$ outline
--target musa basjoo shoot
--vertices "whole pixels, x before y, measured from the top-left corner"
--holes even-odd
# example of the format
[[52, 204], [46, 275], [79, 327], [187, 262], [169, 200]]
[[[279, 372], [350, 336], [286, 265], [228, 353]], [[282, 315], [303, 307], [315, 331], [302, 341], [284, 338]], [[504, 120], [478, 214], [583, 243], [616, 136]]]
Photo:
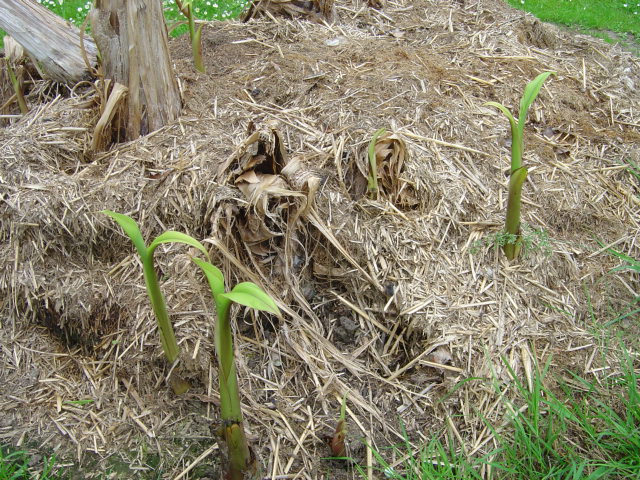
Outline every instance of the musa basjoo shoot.
[[175, 0], [176, 6], [186, 18], [191, 42], [194, 65], [198, 71], [205, 73], [205, 69], [202, 56], [202, 44], [201, 39], [203, 24], [201, 24], [197, 30], [195, 26], [195, 18], [193, 12], [193, 0]]
[[508, 119], [511, 129], [511, 163], [505, 229], [505, 233], [513, 236], [514, 240], [505, 244], [502, 249], [509, 260], [515, 259], [519, 254], [521, 247], [520, 219], [522, 186], [527, 176], [528, 170], [522, 166], [523, 136], [525, 121], [529, 108], [537, 96], [545, 80], [551, 75], [556, 73], [548, 71], [539, 75], [526, 86], [520, 104], [519, 117], [517, 121], [508, 109], [502, 104], [490, 101], [483, 104], [499, 108]]
[[[167, 231], [160, 235], [147, 247], [137, 224], [132, 218], [126, 215], [107, 210], [101, 211], [116, 221], [133, 243], [142, 261], [146, 289], [157, 321], [162, 347], [168, 361], [172, 366], [179, 357], [179, 349], [168, 313], [165, 300], [161, 291], [154, 265], [154, 251], [161, 243], [183, 243], [195, 247], [208, 256], [207, 250], [200, 242], [185, 234], [174, 231]], [[175, 375], [171, 380], [172, 388], [176, 394], [185, 393], [189, 388], [189, 384]]]
[[219, 366], [219, 380], [222, 429], [221, 433], [227, 445], [229, 464], [226, 478], [230, 480], [241, 480], [245, 478], [245, 473], [256, 470], [256, 459], [252, 457], [245, 435], [237, 380], [236, 367], [234, 359], [233, 340], [230, 318], [230, 310], [233, 302], [243, 306], [272, 313], [280, 317], [280, 312], [276, 304], [271, 297], [255, 284], [250, 282], [243, 282], [238, 284], [229, 292], [225, 292], [225, 281], [222, 272], [216, 267], [210, 263], [197, 258], [191, 259], [201, 268], [208, 281], [216, 309], [215, 344]]
[[[219, 367], [219, 379], [221, 418], [223, 423], [223, 436], [227, 444], [229, 462], [227, 476], [228, 480], [242, 480], [250, 469], [255, 467], [255, 458], [252, 458], [245, 435], [237, 380], [230, 315], [231, 304], [235, 302], [240, 305], [281, 316], [280, 311], [273, 299], [258, 286], [250, 281], [237, 284], [230, 292], [225, 292], [225, 281], [222, 272], [208, 261], [197, 258], [191, 258], [204, 273], [209, 285], [216, 308], [215, 337], [215, 346]], [[158, 322], [163, 349], [169, 361], [173, 363], [178, 358], [179, 350], [153, 264], [153, 253], [160, 243], [183, 243], [197, 248], [209, 259], [208, 251], [199, 241], [186, 234], [174, 231], [168, 231], [160, 235], [147, 247], [135, 221], [126, 215], [104, 210], [103, 212], [115, 220], [122, 228], [134, 244], [142, 261], [146, 287]]]
[[333, 436], [330, 438], [328, 443], [331, 451], [332, 457], [337, 458], [345, 458], [347, 454], [346, 449], [347, 423], [346, 425], [346, 408], [347, 392], [343, 396], [341, 404], [340, 415]]

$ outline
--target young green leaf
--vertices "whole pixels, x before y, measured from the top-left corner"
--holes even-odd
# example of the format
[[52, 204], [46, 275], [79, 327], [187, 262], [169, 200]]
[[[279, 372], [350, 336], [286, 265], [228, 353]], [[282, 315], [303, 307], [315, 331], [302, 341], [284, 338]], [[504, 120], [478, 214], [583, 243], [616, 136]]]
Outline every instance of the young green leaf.
[[525, 167], [521, 167], [511, 174], [509, 185], [505, 230], [507, 234], [515, 235], [515, 241], [505, 243], [503, 250], [508, 259], [512, 260], [517, 257], [521, 248], [520, 228], [521, 198], [522, 186], [527, 177], [528, 171]]
[[540, 74], [525, 87], [524, 93], [520, 103], [519, 120], [519, 125], [523, 128], [529, 108], [539, 93], [545, 80], [551, 75], [555, 75], [554, 71], [548, 71]]
[[508, 109], [500, 103], [494, 102], [487, 102], [483, 105], [493, 106], [501, 110], [508, 119], [510, 124], [512, 141], [511, 150], [511, 173], [521, 167], [522, 147], [522, 140], [524, 127], [523, 124], [519, 124]]
[[345, 420], [346, 418], [346, 402], [348, 394], [348, 392], [344, 392], [346, 393], [344, 394], [341, 402], [340, 417], [341, 420]]
[[188, 28], [192, 47], [192, 54], [195, 66], [197, 70], [204, 73], [205, 69], [202, 58], [202, 48], [201, 37], [203, 25], [201, 25], [196, 31], [195, 24], [195, 18], [193, 14], [193, 0], [175, 0], [176, 5], [181, 12], [187, 19]]
[[202, 270], [207, 278], [211, 290], [214, 297], [217, 295], [223, 294], [225, 286], [224, 277], [221, 271], [216, 267], [210, 263], [202, 260], [198, 258], [191, 258]]
[[132, 218], [126, 215], [107, 210], [103, 210], [101, 213], [108, 215], [116, 221], [128, 236], [134, 245], [138, 253], [143, 260], [147, 255], [147, 248], [141, 233], [137, 224]]
[[520, 104], [519, 119], [516, 121], [511, 112], [503, 105], [497, 102], [486, 102], [484, 105], [492, 106], [501, 110], [508, 119], [511, 127], [512, 145], [511, 172], [512, 174], [521, 167], [521, 162], [523, 147], [524, 125], [525, 127], [526, 116], [531, 105], [535, 99], [547, 77], [556, 72], [544, 72], [538, 76], [526, 86]]
[[145, 246], [144, 240], [137, 224], [132, 218], [126, 215], [104, 209], [103, 213], [111, 217], [117, 222], [134, 244], [142, 261], [145, 283], [147, 291], [158, 325], [162, 347], [169, 362], [172, 363], [176, 360], [179, 354], [179, 350], [169, 318], [164, 299], [162, 295], [156, 273], [154, 268], [152, 251]]
[[279, 309], [273, 300], [258, 286], [249, 282], [240, 283], [233, 288], [231, 292], [224, 294], [224, 278], [222, 272], [210, 263], [193, 257], [194, 262], [203, 270], [208, 281], [216, 307], [215, 346], [219, 367], [218, 371], [220, 394], [220, 414], [224, 423], [223, 434], [227, 445], [229, 461], [225, 478], [236, 480], [248, 478], [253, 478], [249, 472], [253, 463], [242, 424], [243, 420], [234, 358], [233, 337], [229, 315], [232, 301], [259, 310], [271, 312], [280, 315]]
[[[206, 249], [198, 242], [189, 236], [176, 232], [167, 232], [161, 235], [147, 248], [137, 223], [128, 216], [104, 209], [103, 213], [114, 219], [126, 233], [134, 244], [141, 258], [146, 288], [157, 322], [162, 348], [169, 362], [173, 364], [179, 356], [179, 349], [169, 317], [165, 301], [161, 291], [153, 261], [153, 251], [159, 244], [169, 242], [177, 242], [186, 243], [200, 249], [206, 254]], [[189, 390], [189, 383], [173, 374], [170, 379], [171, 386], [176, 394], [181, 394]]]
[[24, 90], [23, 86], [21, 82], [17, 77], [9, 59], [5, 59], [6, 61], [6, 70], [10, 78], [10, 81], [13, 87], [16, 99], [21, 112], [21, 113], [26, 115], [29, 111], [24, 95]]
[[521, 190], [527, 175], [527, 169], [521, 166], [522, 160], [524, 128], [527, 114], [530, 107], [537, 96], [545, 80], [556, 72], [543, 72], [527, 84], [520, 102], [518, 122], [505, 106], [496, 102], [487, 102], [483, 104], [495, 107], [502, 111], [509, 121], [511, 129], [511, 163], [509, 188], [505, 234], [515, 236], [515, 242], [506, 242], [503, 248], [507, 258], [511, 260], [517, 257], [522, 245], [520, 230]]
[[508, 108], [501, 104], [497, 102], [489, 101], [491, 102], [486, 102], [482, 105], [488, 106], [492, 106], [497, 108], [501, 110], [508, 119], [509, 120], [512, 132], [518, 128], [518, 124]]
[[159, 244], [166, 243], [183, 243], [194, 247], [201, 251], [208, 259], [208, 252], [204, 246], [199, 241], [188, 235], [177, 231], [167, 231], [158, 236], [148, 247], [149, 252], [152, 253]]
[[262, 311], [266, 311], [280, 316], [280, 312], [276, 304], [271, 297], [255, 284], [250, 282], [243, 282], [234, 287], [231, 292], [222, 295], [223, 297], [241, 305], [256, 309]]

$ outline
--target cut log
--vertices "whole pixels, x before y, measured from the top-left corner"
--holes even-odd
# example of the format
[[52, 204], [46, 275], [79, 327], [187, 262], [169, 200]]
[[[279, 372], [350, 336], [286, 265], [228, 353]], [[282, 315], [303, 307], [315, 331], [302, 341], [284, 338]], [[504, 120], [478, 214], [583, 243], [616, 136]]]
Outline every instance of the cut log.
[[[90, 76], [90, 72], [82, 52], [80, 44], [80, 30], [67, 22], [34, 0], [1, 0], [0, 5], [0, 27], [15, 39], [30, 54], [47, 77], [57, 82], [73, 85]], [[97, 49], [93, 41], [85, 37], [83, 43], [90, 66], [95, 65]]]
[[181, 98], [169, 55], [168, 36], [162, 8], [162, 2], [158, 0], [97, 0], [89, 15], [91, 21], [93, 36], [100, 50], [104, 77], [128, 88], [126, 115], [123, 123], [126, 127], [126, 139], [131, 140], [161, 127], [177, 119], [181, 109]]

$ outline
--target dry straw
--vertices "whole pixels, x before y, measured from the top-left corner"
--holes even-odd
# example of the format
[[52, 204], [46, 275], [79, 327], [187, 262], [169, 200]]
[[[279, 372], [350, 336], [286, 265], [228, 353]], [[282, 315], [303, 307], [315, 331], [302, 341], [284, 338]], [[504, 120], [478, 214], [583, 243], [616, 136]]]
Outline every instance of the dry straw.
[[[158, 366], [162, 355], [140, 265], [128, 242], [99, 211], [106, 209], [135, 215], [146, 239], [172, 228], [204, 240], [229, 284], [250, 281], [267, 286], [283, 314], [283, 320], [240, 310], [236, 330], [237, 366], [246, 433], [271, 478], [327, 478], [325, 435], [332, 435], [341, 398], [349, 390], [347, 448], [363, 466], [369, 460], [358, 439], [363, 437], [378, 450], [402, 440], [398, 420], [401, 416], [415, 447], [446, 427], [466, 453], [480, 455], [493, 449], [494, 435], [485, 422], [501, 427], [509, 417], [495, 391], [467, 378], [496, 378], [507, 386], [511, 380], [499, 358], [504, 356], [517, 376], [530, 377], [534, 347], [542, 364], [553, 353], [555, 364], [596, 376], [617, 371], [588, 328], [583, 285], [589, 290], [595, 316], [605, 315], [610, 301], [622, 306], [636, 286], [621, 272], [608, 273], [619, 264], [589, 241], [595, 231], [606, 246], [638, 258], [638, 189], [619, 162], [627, 158], [639, 164], [640, 61], [618, 47], [541, 24], [497, 0], [456, 3], [399, 0], [375, 11], [362, 3], [336, 2], [337, 23], [329, 25], [276, 16], [205, 25], [202, 40], [211, 45], [210, 78], [193, 81], [191, 43], [179, 38], [172, 46], [186, 106], [179, 122], [97, 156], [90, 155], [90, 134], [98, 117], [93, 87], [84, 84], [69, 92], [39, 81], [26, 97], [33, 111], [0, 130], [1, 229], [0, 272], [2, 307], [0, 380], [13, 388], [0, 392], [0, 440], [17, 445], [33, 440], [82, 466], [97, 457], [102, 472], [123, 452], [131, 468], [146, 469], [152, 452], [171, 478], [216, 466], [218, 456], [210, 426], [218, 419], [217, 370], [208, 294], [186, 253], [158, 253], [159, 274], [184, 359], [180, 367], [194, 388], [178, 398], [159, 388], [170, 372]], [[506, 201], [498, 158], [508, 156], [508, 132], [500, 118], [487, 116], [482, 104], [492, 97], [510, 106], [518, 103], [522, 84], [546, 68], [558, 72], [530, 113], [525, 160], [531, 173], [523, 208], [523, 220], [550, 233], [554, 253], [546, 259], [533, 255], [512, 266], [489, 250], [470, 255], [473, 242], [501, 228]], [[396, 182], [379, 200], [366, 198], [367, 147], [372, 133], [383, 124], [403, 141], [405, 155]]]

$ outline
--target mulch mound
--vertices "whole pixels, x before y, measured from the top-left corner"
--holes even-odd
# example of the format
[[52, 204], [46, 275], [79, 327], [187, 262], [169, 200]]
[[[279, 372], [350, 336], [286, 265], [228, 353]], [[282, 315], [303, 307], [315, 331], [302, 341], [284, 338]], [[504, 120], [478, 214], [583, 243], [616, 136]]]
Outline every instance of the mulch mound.
[[[526, 383], [537, 365], [551, 359], [553, 372], [567, 367], [581, 375], [615, 374], [618, 369], [596, 338], [591, 320], [608, 318], [638, 295], [638, 276], [609, 271], [620, 263], [602, 247], [608, 245], [639, 259], [640, 187], [627, 165], [640, 163], [640, 59], [602, 41], [542, 23], [495, 0], [425, 1], [397, 0], [377, 10], [360, 1], [335, 3], [336, 23], [330, 24], [267, 15], [247, 22], [208, 23], [203, 32], [207, 74], [195, 72], [185, 36], [171, 43], [185, 106], [179, 121], [143, 138], [100, 153], [90, 151], [91, 133], [99, 115], [96, 92], [89, 83], [66, 92], [41, 81], [30, 93], [32, 112], [0, 129], [1, 265], [0, 394], [0, 443], [53, 451], [84, 479], [108, 471], [123, 479], [163, 471], [166, 478], [218, 478], [217, 377], [213, 343], [213, 306], [206, 286], [183, 245], [159, 249], [155, 259], [182, 353], [177, 369], [194, 385], [187, 394], [175, 397], [165, 381], [169, 374], [145, 291], [141, 265], [128, 239], [101, 210], [108, 209], [134, 216], [148, 242], [166, 229], [182, 231], [204, 241], [230, 285], [251, 279], [271, 293], [284, 312], [284, 320], [236, 309], [237, 361], [248, 434], [270, 478], [343, 478], [345, 465], [328, 462], [324, 437], [332, 434], [346, 393], [351, 457], [366, 467], [371, 461], [361, 440], [380, 450], [402, 441], [401, 420], [416, 447], [444, 429], [472, 455], [493, 449], [493, 435], [484, 422], [501, 425], [510, 418], [491, 382], [512, 383], [507, 365]], [[523, 192], [523, 221], [531, 227], [534, 244], [522, 258], [510, 263], [489, 243], [504, 221], [510, 138], [507, 119], [484, 102], [499, 101], [516, 112], [524, 86], [539, 73], [553, 70], [528, 115], [523, 163], [531, 170]], [[367, 196], [368, 144], [381, 126], [388, 130], [377, 143], [380, 179], [379, 198]], [[615, 327], [635, 329], [631, 317]]]

